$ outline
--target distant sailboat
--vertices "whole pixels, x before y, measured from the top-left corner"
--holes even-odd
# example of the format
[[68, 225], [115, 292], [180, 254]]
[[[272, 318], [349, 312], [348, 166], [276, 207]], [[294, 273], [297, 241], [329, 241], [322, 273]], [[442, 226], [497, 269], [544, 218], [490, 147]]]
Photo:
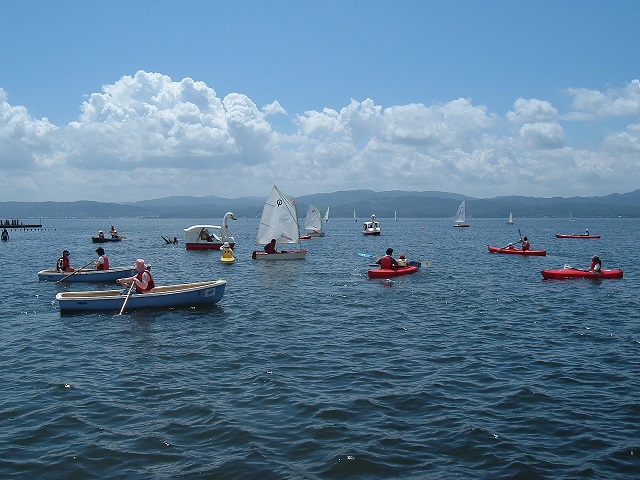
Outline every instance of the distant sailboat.
[[307, 236], [314, 237], [321, 237], [325, 236], [325, 232], [322, 229], [322, 222], [320, 216], [320, 212], [315, 205], [311, 204], [308, 209], [305, 220], [305, 231], [307, 232]]
[[328, 206], [324, 216], [324, 222], [327, 223], [328, 223], [329, 219], [329, 208]]
[[572, 215], [572, 212], [570, 212], [570, 216], [569, 220], [571, 221], [575, 221], [575, 220]]
[[457, 210], [454, 220], [454, 227], [469, 227], [469, 224], [465, 223], [466, 219], [466, 205], [465, 200], [463, 200]]
[[397, 221], [397, 211], [394, 211], [394, 220]]
[[510, 211], [509, 216], [507, 223], [509, 225], [515, 224], [514, 223], [512, 214]]
[[354, 209], [354, 216], [353, 214], [354, 218], [354, 222], [357, 222], [356, 212]]

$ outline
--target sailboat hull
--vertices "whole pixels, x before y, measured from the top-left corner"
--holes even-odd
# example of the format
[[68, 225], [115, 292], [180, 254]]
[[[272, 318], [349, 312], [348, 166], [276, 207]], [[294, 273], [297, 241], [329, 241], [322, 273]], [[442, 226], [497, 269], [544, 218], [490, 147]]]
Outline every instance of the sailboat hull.
[[270, 260], [274, 261], [289, 260], [296, 260], [305, 259], [308, 250], [290, 250], [288, 251], [282, 251], [278, 253], [274, 253], [268, 254], [263, 251], [253, 251], [252, 258], [256, 260]]
[[457, 227], [467, 227], [471, 226], [469, 224], [457, 223], [452, 226]]

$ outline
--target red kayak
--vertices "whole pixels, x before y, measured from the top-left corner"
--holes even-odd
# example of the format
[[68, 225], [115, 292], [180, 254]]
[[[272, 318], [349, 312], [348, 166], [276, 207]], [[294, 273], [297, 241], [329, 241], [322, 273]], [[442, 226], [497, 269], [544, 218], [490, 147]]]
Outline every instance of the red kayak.
[[418, 271], [421, 264], [418, 262], [414, 262], [413, 264], [405, 267], [401, 267], [388, 269], [368, 269], [368, 278], [389, 278], [403, 275], [412, 274]]
[[492, 253], [509, 254], [513, 254], [535, 256], [546, 256], [546, 250], [522, 250], [514, 248], [512, 249], [493, 246], [488, 246], [488, 250]]
[[555, 234], [556, 238], [572, 238], [593, 239], [598, 239], [602, 237], [600, 235], [596, 235], [576, 234]]
[[623, 278], [623, 270], [615, 269], [608, 270], [604, 269], [597, 273], [592, 271], [573, 268], [574, 267], [567, 267], [569, 268], [546, 270], [542, 270], [541, 272], [544, 279], [567, 279], [580, 278], [603, 279], [618, 279]]

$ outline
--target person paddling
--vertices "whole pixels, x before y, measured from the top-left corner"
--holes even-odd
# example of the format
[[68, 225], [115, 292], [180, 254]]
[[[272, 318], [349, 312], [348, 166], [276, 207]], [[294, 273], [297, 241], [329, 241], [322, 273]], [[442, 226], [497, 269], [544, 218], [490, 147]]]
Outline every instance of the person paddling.
[[601, 272], [601, 268], [602, 266], [601, 261], [598, 256], [593, 256], [589, 270], [591, 272], [600, 274]]
[[109, 259], [104, 250], [102, 247], [98, 247], [95, 251], [99, 256], [97, 260], [94, 261], [95, 266], [97, 270], [101, 271], [102, 270], [109, 270], [110, 266], [109, 263]]
[[393, 258], [392, 253], [393, 255], [393, 248], [387, 248], [386, 253], [383, 257], [379, 258], [376, 262], [376, 264], [380, 265], [380, 268], [385, 269], [397, 268], [398, 264], [397, 260]]
[[526, 236], [519, 240], [520, 244], [521, 242], [521, 247], [522, 251], [525, 251], [529, 250], [531, 246], [527, 236]]
[[137, 259], [134, 267], [139, 271], [135, 276], [117, 279], [116, 282], [122, 285], [128, 285], [135, 284], [136, 292], [139, 293], [143, 293], [148, 292], [155, 287], [155, 283], [148, 266], [145, 263], [143, 259]]

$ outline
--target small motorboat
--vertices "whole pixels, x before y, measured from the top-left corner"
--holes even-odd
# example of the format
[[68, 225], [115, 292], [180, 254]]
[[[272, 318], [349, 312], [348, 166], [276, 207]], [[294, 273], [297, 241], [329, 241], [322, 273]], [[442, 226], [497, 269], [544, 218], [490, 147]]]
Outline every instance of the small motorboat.
[[617, 269], [603, 269], [598, 272], [587, 270], [574, 268], [568, 265], [561, 269], [556, 269], [542, 270], [541, 272], [544, 279], [572, 279], [579, 278], [602, 279], [619, 279], [623, 278], [623, 270]]
[[546, 250], [523, 250], [515, 248], [501, 247], [492, 246], [488, 245], [488, 249], [490, 253], [508, 254], [512, 254], [530, 256], [546, 256]]
[[204, 304], [215, 304], [222, 299], [227, 282], [226, 280], [217, 280], [165, 286], [157, 286], [145, 293], [132, 293], [127, 297], [130, 289], [118, 290], [75, 292], [60, 292], [56, 296], [61, 311], [98, 311], [107, 310], [122, 311], [126, 300], [126, 309], [185, 306], [190, 306]]
[[73, 272], [59, 272], [54, 269], [42, 270], [38, 272], [38, 280], [69, 282], [112, 282], [118, 279], [132, 276], [136, 274], [137, 270], [133, 265], [127, 267], [116, 267], [105, 270], [87, 269], [80, 269]]

